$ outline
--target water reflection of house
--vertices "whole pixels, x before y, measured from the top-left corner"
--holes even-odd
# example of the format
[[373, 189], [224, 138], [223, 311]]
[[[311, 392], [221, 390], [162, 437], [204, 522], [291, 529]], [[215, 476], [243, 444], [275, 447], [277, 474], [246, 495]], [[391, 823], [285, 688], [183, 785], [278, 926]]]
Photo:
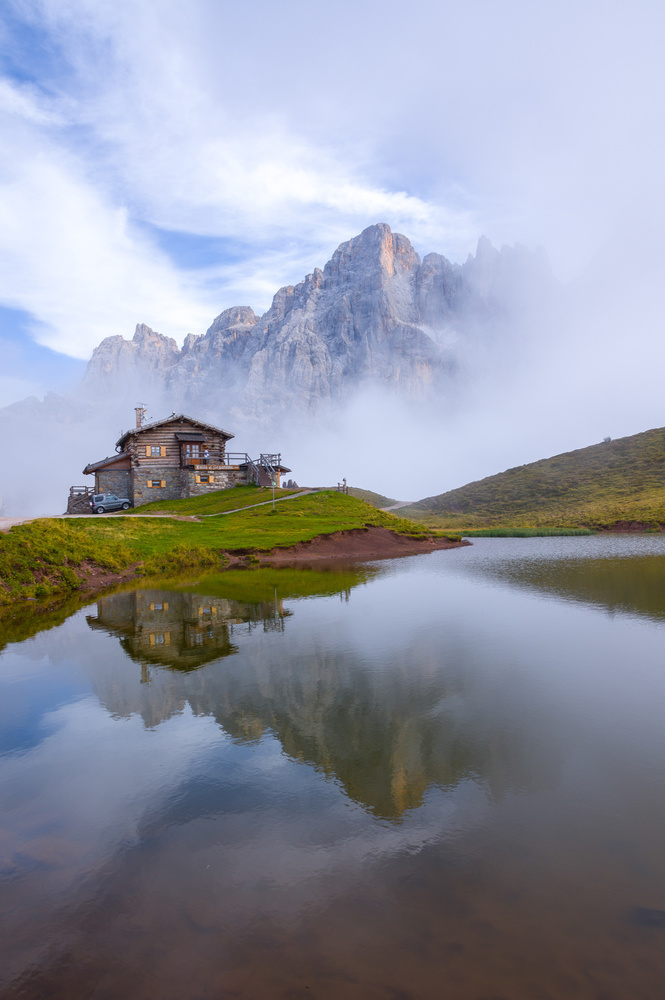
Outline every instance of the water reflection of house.
[[118, 637], [123, 648], [132, 659], [144, 665], [144, 679], [148, 679], [147, 664], [156, 664], [187, 671], [195, 669], [211, 661], [234, 653], [238, 649], [233, 640], [259, 627], [265, 630], [282, 630], [288, 611], [284, 610], [281, 599], [254, 604], [245, 604], [223, 598], [203, 596], [175, 591], [143, 590], [104, 597], [97, 602], [97, 615], [86, 618], [91, 628], [105, 631]]

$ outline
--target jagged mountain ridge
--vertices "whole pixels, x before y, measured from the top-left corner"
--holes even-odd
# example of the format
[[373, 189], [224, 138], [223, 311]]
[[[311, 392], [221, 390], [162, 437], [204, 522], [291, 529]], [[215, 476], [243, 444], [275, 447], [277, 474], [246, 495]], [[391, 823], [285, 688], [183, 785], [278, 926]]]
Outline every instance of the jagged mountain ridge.
[[[183, 346], [139, 323], [132, 341], [119, 336], [107, 338], [95, 349], [82, 383], [63, 397], [50, 392], [42, 401], [32, 396], [0, 410], [5, 472], [0, 487], [6, 513], [50, 513], [63, 510], [69, 485], [83, 485], [82, 468], [112, 451], [114, 443], [134, 421], [133, 408], [142, 401], [154, 420], [176, 410], [233, 430], [238, 451], [287, 451], [299, 477], [320, 477], [321, 483], [350, 474], [371, 455], [375, 470], [393, 469], [397, 435], [403, 434], [404, 399], [416, 400], [418, 430], [408, 445], [409, 475], [417, 475], [429, 463], [426, 429], [460, 407], [466, 390], [475, 391], [485, 373], [493, 384], [505, 384], [501, 374], [521, 356], [520, 335], [535, 340], [539, 305], [559, 293], [543, 256], [520, 247], [496, 249], [483, 237], [464, 265], [452, 264], [439, 254], [429, 254], [421, 261], [407, 238], [377, 224], [340, 246], [323, 270], [316, 269], [297, 285], [279, 289], [268, 312], [258, 318], [250, 307], [228, 308], [217, 317], [204, 335], [187, 335]], [[15, 473], [35, 457], [39, 454], [40, 488], [36, 489], [32, 475]], [[370, 431], [372, 415], [384, 414], [381, 433]], [[392, 398], [366, 391], [371, 386], [382, 386]]]
[[267, 417], [286, 407], [315, 412], [326, 404], [338, 402], [364, 379], [415, 397], [445, 388], [473, 351], [486, 345], [554, 284], [543, 254], [522, 247], [495, 249], [484, 236], [479, 242], [477, 253], [460, 266], [433, 252], [421, 260], [407, 238], [391, 232], [389, 225], [377, 224], [340, 246], [322, 270], [317, 268], [297, 285], [279, 288], [268, 311], [259, 318], [249, 306], [228, 308], [216, 318], [204, 336], [188, 335], [181, 350], [175, 341], [139, 324], [131, 342], [118, 336], [105, 339], [94, 351], [84, 381], [92, 389], [158, 392], [181, 408], [200, 410], [201, 400], [224, 400], [224, 410], [247, 417]]

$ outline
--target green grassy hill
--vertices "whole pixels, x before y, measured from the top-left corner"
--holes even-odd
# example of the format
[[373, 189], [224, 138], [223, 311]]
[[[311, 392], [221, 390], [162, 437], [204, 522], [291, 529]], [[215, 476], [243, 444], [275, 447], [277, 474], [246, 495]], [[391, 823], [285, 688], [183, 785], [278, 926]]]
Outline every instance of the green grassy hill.
[[[181, 499], [162, 500], [144, 504], [131, 510], [127, 516], [138, 514], [149, 516], [159, 513], [166, 513], [184, 516], [200, 516], [225, 513], [246, 508], [258, 504], [272, 501], [273, 492], [270, 487], [262, 487], [242, 485], [233, 488], [217, 490], [198, 496]], [[275, 489], [274, 494], [276, 500], [291, 495], [297, 495], [300, 490]]]
[[[130, 513], [141, 514], [168, 513], [185, 515], [192, 514], [197, 515], [214, 514], [242, 508], [270, 500], [272, 496], [271, 488], [251, 486], [239, 486], [232, 489], [218, 490], [201, 496], [178, 500], [157, 501], [142, 505]], [[397, 501], [372, 491], [349, 486], [348, 494], [378, 509], [390, 506]], [[300, 493], [302, 490], [275, 489], [275, 499]], [[338, 492], [332, 488], [329, 492]]]
[[422, 521], [432, 526], [458, 529], [509, 526], [609, 528], [622, 522], [634, 522], [647, 526], [665, 525], [665, 427], [606, 442], [512, 469], [400, 509], [400, 515]]
[[[215, 570], [224, 566], [227, 553], [264, 552], [276, 547], [286, 547], [327, 534], [378, 525], [413, 538], [428, 535], [427, 527], [378, 510], [358, 498], [332, 491], [313, 493], [278, 503], [274, 512], [271, 504], [248, 508], [248, 501], [255, 503], [271, 499], [272, 491], [239, 487], [196, 498], [150, 505], [153, 515], [143, 507], [146, 516], [109, 516], [94, 518], [39, 519], [14, 527], [0, 537], [0, 605], [27, 598], [44, 598], [51, 594], [78, 590], [95, 571], [118, 574], [138, 565], [144, 575], [162, 575], [190, 568]], [[201, 520], [182, 520], [162, 514], [167, 510], [181, 516], [201, 514]]]
[[369, 490], [366, 490], [355, 487], [348, 487], [348, 494], [364, 501], [369, 504], [379, 509], [391, 506], [398, 501], [395, 500]]

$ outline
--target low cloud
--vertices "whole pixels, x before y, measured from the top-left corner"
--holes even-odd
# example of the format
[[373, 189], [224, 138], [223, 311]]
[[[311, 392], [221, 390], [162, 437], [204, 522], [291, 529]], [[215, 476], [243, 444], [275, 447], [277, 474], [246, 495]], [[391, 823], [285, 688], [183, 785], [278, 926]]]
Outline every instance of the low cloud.
[[[569, 296], [550, 324], [531, 330], [518, 349], [506, 343], [501, 369], [484, 373], [450, 406], [422, 416], [400, 403], [362, 393], [323, 435], [331, 462], [324, 468], [317, 448], [286, 428], [279, 436], [300, 480], [346, 478], [407, 497], [440, 490], [551, 453], [659, 425], [665, 313], [662, 301], [665, 144], [661, 127], [663, 6], [649, 1], [632, 6], [565, 0], [554, 8], [512, 0], [497, 5], [478, 0], [455, 6], [424, 2], [407, 18], [392, 0], [380, 10], [343, 1], [337, 15], [293, 2], [222, 10], [214, 1], [98, 4], [89, 0], [15, 0], [0, 40], [7, 75], [0, 79], [0, 126], [7, 155], [0, 171], [0, 302], [33, 316], [33, 336], [42, 344], [82, 359], [108, 334], [129, 336], [139, 321], [179, 340], [188, 332], [202, 333], [223, 308], [241, 304], [264, 310], [279, 285], [295, 283], [329, 258], [338, 244], [380, 220], [408, 236], [421, 254], [434, 250], [461, 261], [484, 231], [494, 242], [544, 244]], [[224, 247], [201, 267], [183, 261], [175, 244], [182, 233], [193, 240], [220, 240]], [[98, 431], [93, 456], [114, 433]], [[391, 436], [407, 459], [397, 468]], [[33, 384], [28, 371], [5, 373]], [[361, 459], [367, 445], [377, 462]]]

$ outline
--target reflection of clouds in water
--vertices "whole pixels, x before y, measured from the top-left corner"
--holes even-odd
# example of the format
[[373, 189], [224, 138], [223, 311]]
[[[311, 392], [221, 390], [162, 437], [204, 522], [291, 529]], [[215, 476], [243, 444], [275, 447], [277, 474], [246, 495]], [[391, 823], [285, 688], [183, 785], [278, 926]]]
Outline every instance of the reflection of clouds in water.
[[[468, 782], [451, 794], [431, 793], [427, 809], [414, 811], [397, 827], [375, 822], [364, 810], [349, 805], [336, 784], [285, 758], [277, 741], [268, 737], [249, 751], [229, 741], [211, 718], [194, 716], [189, 707], [149, 732], [138, 717], [114, 720], [87, 697], [59, 709], [46, 717], [50, 734], [30, 752], [0, 760], [0, 794], [4, 807], [1, 851], [6, 875], [14, 876], [8, 891], [12, 923], [4, 923], [3, 934], [12, 942], [13, 958], [5, 973], [16, 975], [34, 960], [41, 927], [51, 924], [64, 905], [86, 906], [109, 886], [119, 895], [136, 891], [136, 878], [126, 870], [138, 863], [140, 883], [150, 899], [154, 891], [186, 896], [206, 871], [205, 884], [224, 890], [214, 903], [220, 921], [252, 917], [256, 909], [294, 912], [316, 899], [325, 880], [327, 894], [344, 891], [345, 880], [374, 863], [403, 851], [414, 852], [444, 836], [454, 836], [483, 820], [489, 806], [483, 792]], [[189, 786], [200, 782], [214, 792], [191, 802]], [[234, 796], [246, 788], [250, 794], [234, 806]]]
[[71, 703], [44, 716], [45, 739], [28, 753], [5, 757], [0, 761], [0, 797], [4, 803], [3, 816], [4, 850], [10, 872], [15, 865], [11, 860], [16, 850], [30, 868], [30, 852], [24, 847], [47, 826], [50, 834], [77, 844], [78, 860], [83, 866], [136, 837], [136, 825], [144, 811], [155, 808], [157, 803], [188, 775], [196, 759], [210, 745], [224, 741], [224, 735], [210, 719], [195, 719], [189, 708], [148, 735], [138, 718], [113, 720], [92, 697]]
[[189, 711], [163, 725], [158, 732], [147, 734], [139, 719], [114, 720], [90, 697], [65, 705], [44, 716], [45, 736], [39, 745], [24, 754], [0, 758], [0, 800], [4, 803], [0, 847], [2, 873], [9, 878], [4, 895], [8, 903], [0, 930], [7, 940], [16, 942], [4, 974], [16, 973], [41, 940], [39, 927], [49, 926], [66, 903], [74, 903], [93, 889], [100, 872], [112, 871], [120, 852], [139, 842], [141, 818], [172, 792], [172, 788], [185, 780], [204, 748], [225, 739], [219, 729], [207, 719], [194, 719]]
[[[256, 858], [263, 858], [263, 875], [280, 888], [293, 889], [296, 884], [325, 875], [334, 875], [343, 869], [348, 877], [354, 875], [352, 870], [406, 851], [414, 853], [435, 842], [457, 837], [485, 820], [491, 807], [484, 790], [476, 783], [470, 781], [459, 784], [453, 791], [432, 790], [427, 798], [427, 809], [411, 810], [401, 825], [367, 822], [367, 816], [356, 808], [351, 814], [357, 827], [355, 833], [350, 829], [325, 843], [296, 846], [302, 829], [298, 821], [280, 821], [276, 837], [275, 830], [263, 828], [247, 847], [223, 848], [229, 853], [225, 860], [234, 873], [231, 882], [238, 888], [257, 874]], [[347, 803], [342, 802], [341, 807], [346, 809]]]
[[[416, 854], [432, 845], [457, 841], [489, 820], [491, 804], [480, 786], [469, 780], [450, 792], [432, 790], [428, 795], [426, 808], [411, 811], [400, 825], [377, 822], [339, 796], [309, 796], [308, 805], [313, 812], [325, 808], [325, 822], [317, 815], [301, 815], [287, 790], [283, 809], [270, 809], [259, 817], [251, 810], [231, 824], [235, 842], [217, 842], [218, 830], [201, 818], [186, 826], [173, 826], [157, 846], [156, 852], [141, 859], [141, 876], [147, 891], [154, 880], [165, 894], [176, 900], [191, 886], [195, 896], [206, 896], [215, 911], [215, 923], [222, 925], [254, 922], [258, 913], [282, 920], [295, 917], [310, 906], [326, 905], [366, 879], [374, 879], [377, 867], [395, 861], [399, 856]], [[168, 874], [180, 869], [176, 881]]]
[[[478, 548], [405, 561], [342, 604], [338, 600], [292, 602], [284, 633], [255, 629], [239, 638], [237, 651], [186, 672], [155, 663], [150, 683], [142, 683], [141, 663], [122, 651], [123, 619], [115, 636], [88, 627], [83, 613], [0, 657], [0, 676], [7, 690], [40, 698], [35, 741], [22, 753], [0, 757], [0, 796], [4, 807], [0, 851], [5, 867], [0, 929], [5, 976], [35, 968], [40, 979], [30, 997], [67, 980], [63, 968], [80, 963], [91, 979], [122, 955], [115, 988], [124, 973], [162, 977], [160, 995], [185, 995], [169, 975], [188, 962], [193, 982], [219, 968], [236, 946], [252, 966], [254, 944], [280, 940], [309, 955], [298, 926], [328, 958], [347, 931], [356, 942], [356, 921], [388, 930], [398, 952], [408, 926], [432, 935], [427, 961], [441, 971], [440, 941], [466, 939], [485, 953], [487, 920], [492, 920], [496, 970], [505, 968], [503, 943], [528, 940], [535, 918], [540, 942], [573, 907], [580, 910], [581, 933], [615, 917], [616, 899], [647, 905], [662, 863], [660, 778], [663, 756], [662, 630], [627, 616], [607, 616], [507, 584], [495, 576], [459, 573], [465, 555], [483, 555]], [[386, 941], [380, 940], [377, 968], [384, 969]], [[374, 650], [363, 629], [381, 636]], [[510, 923], [517, 906], [523, 923]], [[148, 601], [145, 623], [154, 621]]]

